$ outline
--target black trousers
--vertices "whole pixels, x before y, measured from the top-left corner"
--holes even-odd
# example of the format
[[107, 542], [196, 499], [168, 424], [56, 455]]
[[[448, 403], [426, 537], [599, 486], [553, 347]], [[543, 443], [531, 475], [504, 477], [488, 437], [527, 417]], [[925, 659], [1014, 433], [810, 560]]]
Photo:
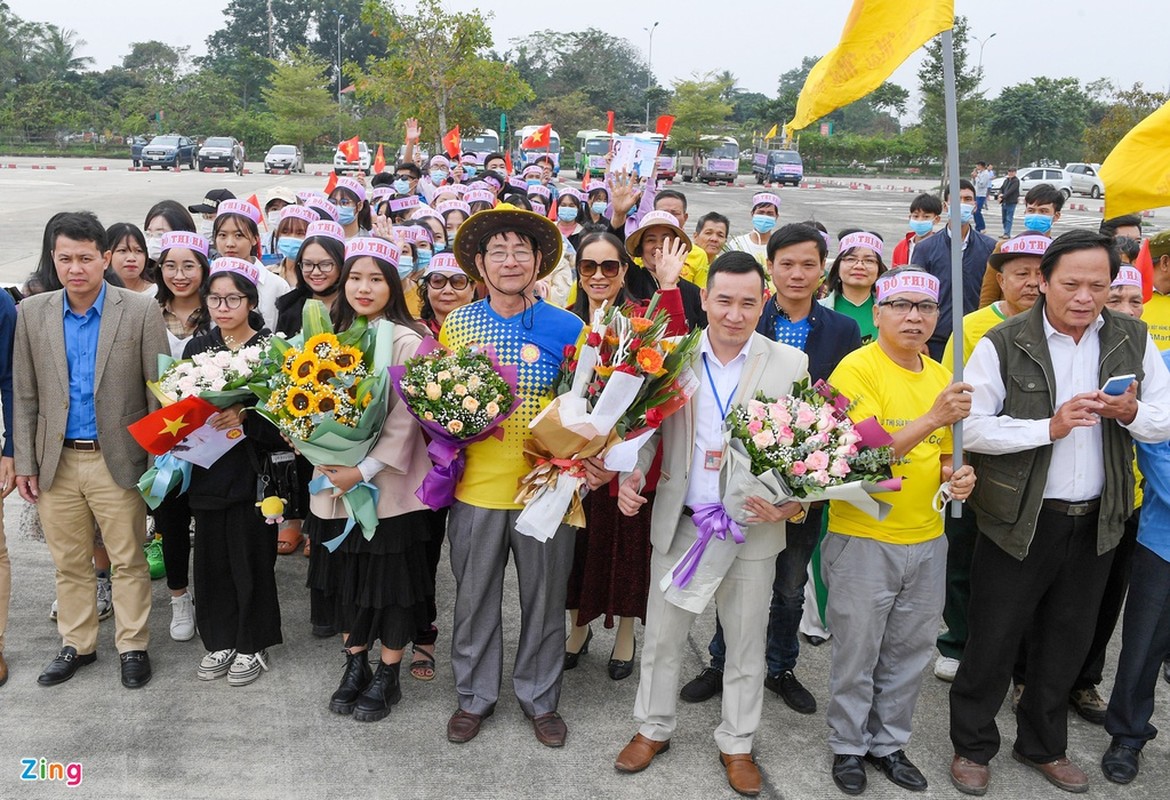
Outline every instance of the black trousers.
[[950, 733], [956, 754], [985, 765], [999, 751], [1000, 737], [995, 718], [1005, 696], [1021, 639], [1029, 632], [1027, 647], [1026, 689], [1017, 713], [1016, 752], [1033, 761], [1048, 762], [1064, 756], [1067, 743], [1067, 701], [1090, 646], [1101, 598], [1113, 558], [1113, 550], [1099, 556], [1096, 551], [1098, 520], [1096, 514], [1074, 518], [1042, 509], [1028, 555], [1021, 561], [1006, 553], [981, 532], [972, 558], [968, 641], [960, 667], [950, 691]]
[[162, 536], [161, 544], [168, 588], [172, 590], [186, 589], [189, 584], [189, 566], [191, 555], [191, 544], [190, 527], [192, 516], [186, 493], [167, 495], [153, 513], [156, 533]]
[[1139, 543], [1133, 554], [1129, 601], [1126, 605], [1122, 634], [1122, 644], [1117, 673], [1106, 716], [1105, 727], [1107, 732], [1124, 744], [1138, 748], [1155, 737], [1157, 730], [1150, 722], [1154, 709], [1156, 687], [1162, 662], [1170, 655], [1170, 563]]
[[274, 570], [276, 560], [277, 526], [266, 523], [252, 503], [241, 502], [220, 510], [194, 509], [196, 536], [194, 552], [194, 574], [197, 602], [195, 607], [198, 629], [205, 647], [209, 651], [232, 649], [249, 654], [282, 642], [280, 614]]

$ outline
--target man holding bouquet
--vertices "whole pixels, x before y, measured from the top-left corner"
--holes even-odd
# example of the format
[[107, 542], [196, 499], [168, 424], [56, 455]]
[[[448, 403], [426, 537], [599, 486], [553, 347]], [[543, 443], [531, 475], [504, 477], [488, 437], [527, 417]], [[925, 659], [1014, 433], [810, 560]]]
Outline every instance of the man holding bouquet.
[[923, 354], [939, 314], [939, 280], [917, 267], [901, 267], [885, 273], [876, 283], [875, 319], [879, 339], [844, 357], [829, 379], [834, 388], [854, 402], [848, 413], [855, 421], [875, 417], [892, 437], [894, 477], [904, 480], [889, 513], [881, 521], [842, 501], [830, 501], [827, 536], [822, 543], [822, 573], [828, 589], [827, 620], [834, 636], [827, 717], [834, 783], [846, 794], [859, 795], [866, 788], [866, 760], [901, 788], [925, 790], [927, 781], [905, 754], [924, 668], [931, 656], [944, 602], [947, 543], [941, 514], [932, 504], [942, 484], [949, 480], [950, 497], [963, 501], [974, 487], [975, 475], [969, 464], [952, 474], [951, 424], [966, 417], [971, 408], [970, 385], [952, 382], [949, 371]]
[[[657, 754], [667, 749], [677, 721], [676, 708], [683, 647], [696, 613], [669, 602], [660, 583], [697, 540], [696, 514], [721, 504], [720, 474], [724, 452], [723, 420], [734, 406], [763, 393], [774, 398], [790, 394], [795, 383], [808, 377], [808, 359], [802, 352], [754, 332], [764, 308], [765, 273], [750, 253], [735, 252], [719, 256], [711, 267], [702, 300], [709, 323], [692, 366], [700, 380], [700, 389], [681, 412], [670, 417], [640, 451], [637, 469], [622, 478], [618, 508], [631, 517], [646, 500], [639, 493], [661, 437], [663, 460], [652, 519], [651, 587], [648, 600], [641, 674], [634, 712], [641, 728], [615, 761], [617, 770], [630, 773], [644, 770]], [[722, 720], [714, 735], [731, 787], [743, 795], [758, 795], [762, 779], [751, 755], [754, 734], [761, 716], [765, 673], [766, 609], [771, 594], [776, 557], [785, 544], [785, 520], [804, 516], [795, 501], [776, 506], [756, 496], [746, 502], [750, 517], [734, 559], [715, 592], [726, 643]]]

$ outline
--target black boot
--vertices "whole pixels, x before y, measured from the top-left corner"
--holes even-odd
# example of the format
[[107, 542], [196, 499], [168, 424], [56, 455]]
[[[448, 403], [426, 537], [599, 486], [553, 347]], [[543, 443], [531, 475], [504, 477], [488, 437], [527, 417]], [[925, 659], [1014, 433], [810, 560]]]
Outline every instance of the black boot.
[[368, 662], [368, 652], [364, 650], [356, 653], [346, 651], [346, 664], [343, 676], [338, 688], [331, 697], [328, 710], [340, 714], [348, 714], [352, 713], [359, 696], [372, 681], [372, 672]]
[[353, 711], [354, 720], [365, 722], [379, 721], [389, 715], [392, 706], [400, 701], [402, 697], [399, 679], [400, 663], [389, 664], [383, 663], [379, 664], [370, 683], [358, 698]]

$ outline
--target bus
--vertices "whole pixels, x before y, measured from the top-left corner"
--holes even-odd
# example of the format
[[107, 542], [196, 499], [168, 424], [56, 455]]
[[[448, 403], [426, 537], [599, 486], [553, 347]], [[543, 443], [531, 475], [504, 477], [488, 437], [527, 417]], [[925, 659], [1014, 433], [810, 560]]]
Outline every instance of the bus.
[[704, 145], [701, 153], [695, 152], [689, 157], [683, 157], [679, 169], [684, 181], [689, 182], [693, 180], [706, 181], [720, 181], [733, 182], [737, 179], [739, 166], [739, 146], [736, 138], [724, 136], [706, 135], [702, 137]]
[[528, 125], [515, 132], [513, 140], [513, 159], [516, 171], [520, 172], [526, 166], [535, 162], [537, 158], [546, 154], [550, 156], [553, 162], [553, 171], [554, 175], [559, 173], [560, 166], [559, 162], [561, 149], [561, 142], [559, 134], [555, 129], [551, 130], [549, 146], [535, 150], [523, 150], [520, 143], [544, 126], [534, 125]]
[[485, 129], [474, 136], [466, 136], [462, 138], [462, 147], [464, 152], [473, 152], [481, 157], [494, 152], [500, 152], [500, 136], [495, 130]]
[[606, 131], [600, 130], [580, 130], [575, 137], [575, 147], [574, 164], [578, 180], [584, 177], [587, 172], [592, 178], [603, 176], [607, 167], [606, 158], [611, 148], [613, 136]]
[[630, 135], [645, 139], [650, 139], [659, 143], [660, 147], [657, 162], [657, 175], [659, 179], [672, 180], [677, 176], [679, 161], [677, 151], [671, 146], [668, 137], [664, 142], [664, 138], [660, 133], [649, 131], [641, 131]]

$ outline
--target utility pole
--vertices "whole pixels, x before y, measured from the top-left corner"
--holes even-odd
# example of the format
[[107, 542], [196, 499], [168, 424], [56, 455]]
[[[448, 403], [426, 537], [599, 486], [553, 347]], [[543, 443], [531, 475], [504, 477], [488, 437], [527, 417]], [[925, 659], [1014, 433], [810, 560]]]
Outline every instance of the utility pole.
[[649, 130], [650, 109], [650, 92], [653, 79], [652, 68], [652, 44], [654, 31], [660, 23], [657, 20], [653, 25], [648, 28], [644, 27], [643, 30], [648, 31], [649, 35], [649, 41], [647, 65], [646, 104], [646, 120], [645, 125], [647, 130]]
[[275, 58], [274, 45], [274, 17], [272, 0], [267, 0], [266, 16], [267, 22], [267, 32], [268, 58]]
[[343, 14], [339, 14], [337, 26], [337, 67], [336, 71], [337, 87], [338, 119], [338, 141], [341, 142], [342, 130], [341, 104], [342, 86], [342, 65], [341, 42], [341, 25], [345, 18]]

